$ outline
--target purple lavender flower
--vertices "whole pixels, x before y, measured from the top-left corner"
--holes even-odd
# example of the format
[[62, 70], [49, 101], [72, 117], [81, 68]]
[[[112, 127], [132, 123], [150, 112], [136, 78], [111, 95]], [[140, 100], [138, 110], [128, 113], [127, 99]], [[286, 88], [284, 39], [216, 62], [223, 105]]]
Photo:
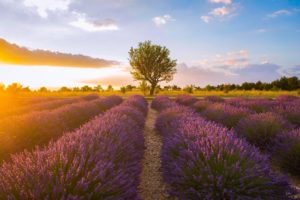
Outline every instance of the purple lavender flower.
[[178, 95], [175, 100], [176, 103], [187, 106], [191, 106], [193, 104], [197, 101], [197, 98], [189, 95]]
[[200, 114], [204, 117], [209, 120], [211, 120], [220, 123], [229, 128], [231, 128], [235, 126], [239, 121], [249, 115], [252, 112], [248, 109], [240, 107], [236, 107], [223, 103], [215, 103], [210, 105]]
[[218, 96], [207, 96], [203, 99], [205, 100], [216, 103], [220, 103], [225, 101], [224, 100], [222, 97]]
[[280, 167], [285, 171], [293, 175], [300, 177], [300, 129], [298, 129], [288, 132], [284, 132], [276, 136], [276, 137], [273, 141], [272, 150], [274, 161], [279, 164]]
[[269, 113], [265, 113], [253, 114], [243, 119], [239, 122], [235, 128], [236, 133], [239, 135], [246, 138], [248, 142], [255, 145], [260, 148], [263, 149], [267, 149], [270, 144], [271, 141], [274, 137], [287, 129], [291, 128], [290, 124], [280, 116], [274, 113], [273, 113], [267, 112]]
[[199, 100], [192, 105], [192, 106], [197, 112], [201, 112], [205, 110], [211, 103], [212, 105], [212, 102], [204, 100]]
[[274, 112], [275, 112], [282, 116], [297, 127], [300, 127], [300, 102], [298, 101], [294, 101], [292, 102], [288, 102], [279, 104], [279, 105], [274, 108]]
[[233, 133], [213, 122], [208, 122], [194, 113], [183, 107], [174, 108], [170, 107], [164, 110], [157, 119], [156, 128], [163, 137], [163, 145], [161, 153], [162, 161], [162, 169], [164, 178], [171, 188], [170, 194], [180, 199], [292, 199], [292, 196], [295, 192], [285, 178], [279, 175], [274, 173], [269, 165], [268, 158], [260, 153], [256, 148], [250, 145], [244, 140], [239, 138]]
[[[141, 116], [145, 120], [143, 112], [139, 111], [139, 105], [145, 104], [145, 101], [140, 98], [135, 97], [135, 101], [140, 104], [136, 106], [132, 104], [130, 107], [138, 112], [128, 114], [128, 109], [129, 104], [125, 102], [122, 104], [89, 122], [76, 131], [64, 134], [59, 140], [53, 142], [43, 149], [38, 149], [32, 152], [25, 152], [13, 156], [12, 161], [4, 163], [0, 168], [0, 199], [32, 199], [36, 200], [41, 199], [138, 199], [137, 192], [137, 187], [139, 183], [139, 175], [141, 171], [141, 163], [140, 161], [143, 156], [144, 144], [143, 131], [139, 123], [134, 120], [137, 115]], [[127, 101], [133, 101], [130, 97]]]
[[276, 96], [276, 101], [283, 102], [287, 102], [297, 100], [299, 100], [299, 97], [292, 95], [282, 95], [277, 97]]
[[107, 98], [99, 99], [100, 98], [90, 101], [82, 101], [61, 107], [57, 109], [33, 112], [23, 115], [9, 117], [0, 121], [0, 160], [8, 158], [10, 154], [22, 151], [25, 149], [31, 150], [35, 145], [46, 145], [50, 140], [59, 138], [64, 132], [73, 130], [94, 117], [100, 113], [105, 111], [110, 108], [121, 103], [122, 99], [116, 96], [112, 96]]

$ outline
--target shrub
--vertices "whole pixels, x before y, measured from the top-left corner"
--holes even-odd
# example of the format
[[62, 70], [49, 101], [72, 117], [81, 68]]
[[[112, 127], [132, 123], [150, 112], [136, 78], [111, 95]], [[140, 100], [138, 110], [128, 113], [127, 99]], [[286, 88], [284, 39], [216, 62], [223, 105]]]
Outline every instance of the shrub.
[[187, 106], [191, 106], [193, 104], [197, 101], [197, 98], [189, 95], [178, 95], [175, 101], [176, 103]]
[[201, 113], [203, 117], [207, 118], [206, 119], [214, 121], [220, 123], [229, 128], [231, 128], [235, 126], [239, 121], [249, 115], [251, 112], [250, 110], [245, 108], [239, 107], [235, 107], [227, 104], [221, 103], [216, 103], [210, 105]]
[[160, 112], [161, 111], [171, 106], [172, 105], [178, 105], [174, 102], [173, 102], [168, 98], [170, 97], [164, 96], [159, 96], [157, 97], [153, 100], [151, 104], [151, 108], [152, 108]]
[[[181, 119], [183, 117], [193, 116], [196, 115], [193, 110], [192, 110], [185, 106], [175, 105], [174, 106], [170, 106], [170, 107], [165, 109], [157, 118], [155, 124], [155, 128], [156, 128], [158, 133], [163, 134], [168, 134], [173, 132], [177, 127], [178, 123], [177, 124], [177, 119]], [[165, 131], [160, 131], [163, 130]]]
[[73, 103], [77, 103], [85, 101], [89, 101], [94, 100], [99, 98], [99, 96], [95, 95], [88, 95], [86, 96], [74, 97], [70, 98], [60, 99], [45, 99], [39, 98], [41, 102], [34, 102], [28, 103], [22, 106], [17, 106], [4, 112], [0, 112], [0, 118], [5, 118], [9, 116], [19, 115], [24, 114], [35, 111], [49, 110], [54, 109]]
[[300, 104], [297, 102], [285, 102], [287, 103], [282, 103], [274, 108], [274, 112], [275, 112], [282, 116], [297, 127], [300, 127]]
[[123, 105], [125, 106], [126, 105], [133, 106], [137, 108], [142, 112], [144, 116], [146, 116], [148, 111], [148, 103], [144, 97], [137, 95], [132, 95], [134, 96], [130, 96], [130, 98], [125, 101]]
[[[198, 116], [189, 115], [187, 113], [179, 117], [175, 114], [173, 123], [170, 115], [166, 115], [169, 111], [165, 110], [157, 120], [160, 121], [168, 120], [168, 123], [157, 128], [163, 136], [163, 145], [161, 153], [162, 161], [162, 168], [164, 179], [170, 186], [170, 194], [180, 199], [274, 199], [292, 199], [292, 196], [295, 192], [285, 178], [279, 175], [274, 173], [269, 165], [268, 158], [264, 156], [254, 147], [248, 144], [245, 140], [237, 138], [234, 134], [221, 126], [211, 122], [208, 122]], [[165, 122], [157, 122], [156, 124], [162, 124]]]
[[201, 112], [205, 110], [211, 103], [211, 102], [204, 100], [199, 100], [192, 105], [192, 106], [197, 112]]
[[236, 133], [239, 135], [246, 138], [251, 144], [253, 144], [262, 149], [267, 149], [271, 142], [272, 138], [284, 131], [286, 129], [290, 128], [290, 126], [283, 118], [278, 115], [274, 113], [267, 112], [267, 113], [252, 114], [246, 118], [242, 119], [237, 125], [235, 128]]
[[284, 102], [289, 101], [299, 100], [299, 97], [291, 95], [281, 95], [277, 97], [276, 96], [276, 100], [280, 102]]
[[274, 140], [273, 145], [273, 156], [276, 163], [277, 164], [284, 170], [289, 173], [296, 176], [300, 177], [300, 129], [297, 129], [287, 133], [282, 133], [277, 136]]
[[239, 98], [235, 98], [227, 101], [229, 104], [234, 106], [247, 108], [258, 113], [271, 111], [270, 110], [276, 105], [276, 102], [271, 100], [259, 98], [257, 99], [251, 99]]
[[64, 106], [56, 109], [36, 112], [31, 112], [25, 115], [13, 116], [0, 121], [0, 138], [0, 160], [8, 158], [10, 154], [19, 152], [25, 149], [31, 149], [36, 145], [43, 145], [47, 143], [51, 140], [60, 137], [65, 132], [73, 130], [102, 112], [103, 112], [112, 107], [121, 103], [122, 99], [116, 96], [112, 96], [106, 98], [89, 101], [85, 101]]
[[142, 129], [134, 119], [143, 115], [138, 106], [130, 105], [135, 111], [128, 116], [128, 111], [122, 107], [128, 103], [125, 102], [113, 110], [109, 110], [104, 114], [97, 117], [72, 133], [67, 133], [58, 140], [50, 144], [45, 149], [38, 149], [32, 152], [26, 152], [13, 156], [12, 162], [6, 162], [0, 168], [0, 199], [31, 199], [35, 200], [44, 199], [138, 199], [137, 192], [137, 187], [139, 183], [139, 175], [141, 171], [141, 160], [143, 156], [144, 141]]
[[216, 103], [220, 103], [225, 101], [224, 100], [222, 97], [218, 96], [207, 96], [203, 99], [205, 100]]

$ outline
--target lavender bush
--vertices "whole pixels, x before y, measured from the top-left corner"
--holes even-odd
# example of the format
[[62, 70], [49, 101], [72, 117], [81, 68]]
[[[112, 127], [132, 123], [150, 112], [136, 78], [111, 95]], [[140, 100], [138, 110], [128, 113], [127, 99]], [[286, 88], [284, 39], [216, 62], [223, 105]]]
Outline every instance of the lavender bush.
[[169, 105], [177, 105], [177, 104], [169, 99], [169, 97], [165, 96], [159, 96], [157, 97], [153, 100], [151, 104], [151, 108], [152, 108], [158, 111], [161, 111], [169, 107], [171, 106]]
[[277, 106], [274, 108], [274, 112], [275, 112], [282, 116], [295, 126], [298, 127], [300, 127], [300, 103], [295, 101], [293, 102], [289, 102], [281, 103]]
[[197, 98], [189, 95], [178, 95], [176, 99], [175, 98], [175, 102], [182, 105], [189, 106], [193, 105], [196, 101], [197, 103]]
[[210, 104], [212, 104], [211, 102], [204, 100], [199, 100], [192, 105], [192, 106], [196, 111], [200, 113], [201, 112], [205, 110]]
[[223, 103], [215, 103], [210, 105], [200, 114], [204, 117], [209, 120], [211, 120], [220, 123], [229, 128], [231, 128], [235, 126], [239, 121], [249, 115], [252, 112], [248, 109], [240, 107], [236, 107]]
[[283, 102], [287, 102], [296, 100], [300, 100], [299, 97], [291, 95], [282, 95], [277, 97], [276, 96], [276, 101]]
[[[76, 200], [103, 199], [138, 199], [137, 193], [137, 189], [141, 167], [140, 161], [143, 156], [144, 142], [142, 129], [134, 119], [143, 114], [139, 109], [139, 106], [130, 105], [139, 116], [129, 115], [127, 111], [124, 112], [123, 106], [129, 106], [126, 102], [89, 122], [74, 132], [66, 134], [57, 141], [50, 144], [44, 149], [38, 149], [32, 152], [25, 152], [21, 154], [13, 156], [12, 162], [4, 163], [0, 168], [0, 199], [29, 199], [33, 200], [46, 199]], [[137, 102], [141, 105], [146, 101], [140, 101], [141, 97], [129, 97], [128, 101]]]
[[267, 113], [252, 114], [246, 118], [242, 119], [237, 125], [235, 128], [236, 133], [239, 135], [246, 138], [248, 142], [249, 142], [264, 150], [268, 148], [273, 137], [274, 137], [287, 129], [291, 127], [282, 117], [274, 113], [267, 112]]
[[280, 134], [274, 139], [272, 149], [273, 156], [275, 163], [279, 165], [283, 170], [293, 175], [300, 177], [300, 129], [297, 129], [287, 133], [282, 133]]
[[76, 103], [84, 101], [89, 101], [94, 100], [99, 98], [99, 96], [97, 95], [88, 95], [84, 96], [76, 97], [62, 99], [48, 100], [44, 101], [44, 100], [38, 103], [28, 104], [24, 106], [14, 108], [14, 109], [7, 110], [6, 112], [1, 112], [0, 117], [0, 118], [4, 118], [10, 116], [24, 114], [35, 111], [49, 110], [58, 108], [72, 103]]
[[19, 152], [25, 149], [31, 149], [36, 145], [41, 145], [46, 144], [49, 140], [57, 138], [63, 134], [64, 132], [73, 130], [100, 113], [122, 102], [121, 98], [117, 96], [111, 96], [106, 98], [89, 101], [85, 101], [64, 106], [57, 109], [36, 112], [32, 112], [28, 114], [9, 117], [0, 121], [0, 160], [7, 158], [13, 153]]
[[218, 96], [206, 96], [204, 99], [204, 100], [216, 103], [220, 103], [225, 101], [224, 100], [222, 97]]
[[229, 105], [230, 104], [239, 107], [244, 107], [256, 112], [259, 113], [271, 111], [276, 104], [276, 102], [271, 100], [258, 98], [259, 99], [244, 99], [236, 98], [238, 99], [228, 100]]
[[162, 169], [164, 178], [171, 188], [170, 194], [180, 199], [267, 199], [292, 199], [292, 196], [295, 192], [284, 177], [274, 173], [269, 165], [268, 158], [264, 156], [254, 147], [248, 144], [245, 140], [237, 138], [234, 134], [221, 126], [211, 122], [208, 122], [197, 115], [187, 110], [183, 108], [174, 115], [174, 111], [170, 108], [163, 111], [157, 119], [156, 128], [163, 137], [163, 145], [161, 153], [162, 161]]

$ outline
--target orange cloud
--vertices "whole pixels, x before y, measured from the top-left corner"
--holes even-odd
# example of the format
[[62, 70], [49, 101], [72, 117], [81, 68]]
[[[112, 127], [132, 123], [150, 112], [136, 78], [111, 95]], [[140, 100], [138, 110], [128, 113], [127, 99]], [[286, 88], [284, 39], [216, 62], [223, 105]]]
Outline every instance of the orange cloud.
[[30, 50], [24, 47], [21, 47], [15, 44], [12, 44], [3, 39], [0, 38], [0, 63], [19, 65], [38, 66], [43, 66], [66, 67], [90, 68], [97, 68], [108, 67], [119, 64], [117, 61], [113, 61], [96, 58], [89, 57], [89, 56], [69, 54], [66, 53], [54, 52], [43, 50]]

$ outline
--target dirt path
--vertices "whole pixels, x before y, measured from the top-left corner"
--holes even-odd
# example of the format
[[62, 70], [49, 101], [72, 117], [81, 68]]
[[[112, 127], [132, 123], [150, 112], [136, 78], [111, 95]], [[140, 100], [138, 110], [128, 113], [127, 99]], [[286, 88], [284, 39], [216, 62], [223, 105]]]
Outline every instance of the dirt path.
[[166, 186], [162, 179], [162, 174], [160, 171], [161, 164], [160, 157], [160, 151], [162, 144], [161, 139], [159, 135], [155, 133], [154, 126], [157, 115], [156, 111], [150, 108], [149, 104], [149, 112], [146, 120], [146, 124], [144, 133], [145, 137], [145, 145], [146, 147], [143, 160], [142, 159], [143, 170], [142, 168], [141, 180], [139, 188], [140, 197], [145, 200], [163, 200], [170, 199], [166, 191]]

